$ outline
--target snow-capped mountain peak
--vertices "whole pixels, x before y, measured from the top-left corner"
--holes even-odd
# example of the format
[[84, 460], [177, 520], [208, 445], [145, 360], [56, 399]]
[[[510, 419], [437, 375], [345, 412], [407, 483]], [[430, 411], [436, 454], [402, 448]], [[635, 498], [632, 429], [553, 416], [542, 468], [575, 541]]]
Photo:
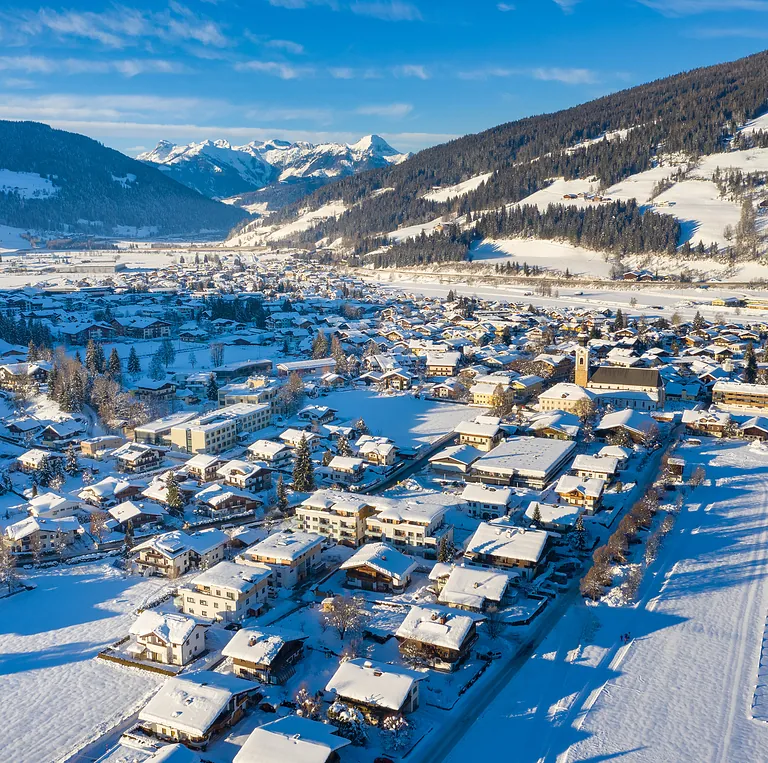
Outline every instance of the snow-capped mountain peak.
[[155, 165], [178, 181], [206, 195], [216, 198], [223, 198], [258, 190], [280, 183], [296, 184], [305, 182], [313, 188], [328, 181], [366, 170], [402, 162], [411, 154], [399, 153], [379, 135], [366, 135], [354, 144], [328, 143], [315, 145], [304, 141], [291, 143], [281, 140], [253, 141], [237, 147], [225, 139], [209, 140], [179, 146], [163, 139], [152, 151], [139, 154], [137, 159]]

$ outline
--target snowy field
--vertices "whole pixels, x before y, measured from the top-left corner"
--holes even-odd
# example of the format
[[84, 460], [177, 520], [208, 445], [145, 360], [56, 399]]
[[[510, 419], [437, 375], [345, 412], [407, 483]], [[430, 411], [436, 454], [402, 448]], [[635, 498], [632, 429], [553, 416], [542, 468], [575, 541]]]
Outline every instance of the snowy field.
[[156, 688], [161, 677], [147, 672], [125, 669], [97, 659], [95, 655], [105, 645], [125, 635], [132, 620], [132, 612], [161, 588], [166, 581], [125, 576], [106, 562], [37, 572], [26, 578], [37, 589], [0, 600], [0, 684], [3, 730], [0, 735], [0, 760], [4, 763], [54, 763], [138, 708]]
[[341, 421], [356, 419], [362, 416], [372, 434], [389, 437], [401, 447], [412, 447], [430, 443], [452, 430], [461, 421], [474, 418], [481, 410], [463, 405], [417, 399], [410, 394], [382, 394], [368, 390], [336, 391], [318, 400], [318, 404], [326, 405], [338, 411], [337, 417]]
[[[710, 483], [693, 491], [658, 558], [647, 573], [636, 606], [623, 607], [575, 605], [447, 758], [448, 763], [462, 763], [482, 749], [484, 757], [506, 759], [510, 739], [516, 740], [516, 760], [558, 763], [620, 760], [627, 763], [671, 763], [677, 761], [739, 762], [767, 760], [768, 723], [752, 719], [753, 692], [757, 677], [768, 593], [768, 451], [711, 441], [697, 449], [683, 448], [678, 453], [690, 462], [705, 463]], [[631, 632], [632, 642], [623, 646], [619, 634]]]
[[436, 187], [428, 193], [424, 194], [424, 198], [430, 201], [439, 202], [445, 202], [451, 199], [465, 195], [477, 189], [492, 176], [491, 172], [475, 176], [452, 186]]

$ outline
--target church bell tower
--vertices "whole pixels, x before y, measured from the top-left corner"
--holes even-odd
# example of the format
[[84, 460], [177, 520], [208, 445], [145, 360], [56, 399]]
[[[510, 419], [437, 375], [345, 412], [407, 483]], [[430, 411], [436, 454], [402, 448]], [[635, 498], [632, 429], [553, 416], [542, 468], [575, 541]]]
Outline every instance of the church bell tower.
[[575, 384], [586, 389], [590, 374], [590, 350], [588, 344], [588, 335], [584, 334], [579, 334], [579, 345], [576, 349], [575, 362]]

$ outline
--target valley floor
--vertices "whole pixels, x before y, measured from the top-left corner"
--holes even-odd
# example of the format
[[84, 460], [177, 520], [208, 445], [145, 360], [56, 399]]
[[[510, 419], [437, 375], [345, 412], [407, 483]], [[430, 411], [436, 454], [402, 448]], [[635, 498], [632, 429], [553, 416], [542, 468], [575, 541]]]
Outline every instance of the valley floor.
[[[685, 761], [763, 761], [768, 743], [768, 724], [753, 718], [752, 709], [768, 598], [768, 454], [745, 446], [710, 442], [696, 449], [682, 448], [679, 455], [706, 465], [709, 482], [691, 493], [659, 557], [646, 574], [637, 605], [628, 607], [574, 605], [515, 678], [505, 687], [446, 760], [455, 763], [477, 758], [504, 759], [513, 743], [516, 761], [544, 763], [620, 760], [629, 763], [662, 763]], [[621, 634], [629, 632], [633, 640], [623, 645]]]

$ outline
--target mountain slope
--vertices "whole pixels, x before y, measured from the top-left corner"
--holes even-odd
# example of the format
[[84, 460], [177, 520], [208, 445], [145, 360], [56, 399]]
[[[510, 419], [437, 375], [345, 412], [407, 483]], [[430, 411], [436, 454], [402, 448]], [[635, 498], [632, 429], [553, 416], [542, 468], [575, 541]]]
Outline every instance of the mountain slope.
[[[225, 198], [263, 190], [277, 184], [297, 186], [289, 196], [291, 200], [312, 191], [328, 181], [367, 170], [384, 167], [404, 161], [410, 155], [399, 153], [378, 136], [370, 135], [351, 145], [332, 143], [315, 145], [305, 142], [290, 143], [277, 140], [262, 142], [254, 141], [242, 146], [234, 146], [224, 140], [178, 145], [162, 140], [152, 151], [139, 154], [137, 159], [157, 167], [177, 181], [210, 197]], [[262, 200], [281, 199], [281, 191], [274, 194], [261, 193]]]
[[159, 171], [79, 134], [56, 130], [42, 123], [0, 121], [0, 224], [24, 228], [110, 234], [129, 228], [153, 229], [162, 234], [190, 234], [207, 230], [228, 230], [245, 216], [242, 211], [209, 199], [167, 177]]
[[[607, 189], [629, 177], [659, 166], [667, 157], [676, 156], [693, 164], [700, 156], [723, 153], [732, 149], [768, 146], [768, 135], [757, 130], [740, 132], [739, 125], [768, 111], [768, 52], [733, 62], [691, 71], [610, 95], [564, 111], [512, 122], [423, 151], [400, 164], [340, 180], [281, 210], [268, 221], [273, 230], [328, 204], [344, 204], [344, 214], [319, 220], [311, 227], [290, 237], [289, 243], [308, 247], [342, 240], [347, 252], [361, 256], [388, 244], [389, 234], [401, 228], [441, 230], [440, 220], [461, 222], [465, 231], [444, 234], [453, 241], [464, 234], [479, 214], [496, 213], [502, 206], [521, 202], [549, 186], [556, 177], [569, 181], [580, 179], [594, 184], [595, 190]], [[507, 219], [484, 227], [513, 235], [518, 221], [522, 231], [542, 228], [550, 237], [563, 236], [573, 228], [572, 214], [556, 212], [548, 221]], [[595, 236], [614, 241], [618, 251], [648, 251], [649, 240], [638, 229], [629, 228], [621, 235]], [[584, 223], [612, 224], [586, 209], [581, 213], [577, 233], [580, 237]], [[241, 238], [244, 231], [259, 232], [260, 221], [245, 224], [235, 234]], [[619, 214], [634, 216], [632, 209], [620, 206]], [[656, 220], [666, 230], [666, 223]]]

